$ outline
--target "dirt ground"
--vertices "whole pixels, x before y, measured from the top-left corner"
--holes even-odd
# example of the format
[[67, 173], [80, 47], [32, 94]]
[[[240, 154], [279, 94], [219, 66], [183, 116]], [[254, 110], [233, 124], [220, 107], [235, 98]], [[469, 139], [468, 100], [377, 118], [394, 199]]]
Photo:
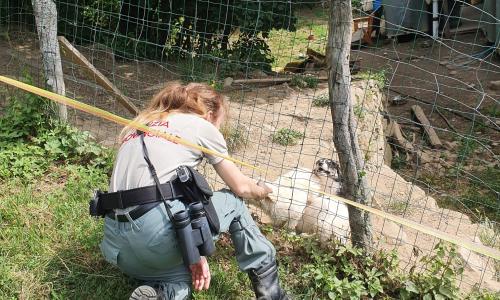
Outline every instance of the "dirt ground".
[[[500, 80], [499, 63], [496, 59], [483, 63], [472, 62], [469, 69], [456, 67], [457, 52], [470, 54], [479, 51], [468, 43], [478, 43], [475, 35], [464, 35], [461, 43], [450, 41], [443, 45], [432, 44], [428, 47], [423, 39], [399, 44], [383, 43], [375, 49], [365, 48], [353, 51], [352, 57], [362, 58], [362, 69], [388, 69], [389, 86], [384, 93], [374, 93], [366, 96], [366, 91], [375, 91], [375, 83], [362, 81], [354, 84], [358, 96], [355, 100], [359, 108], [359, 114], [365, 118], [358, 129], [362, 149], [373, 168], [368, 170], [372, 186], [378, 191], [379, 208], [386, 209], [397, 199], [409, 205], [400, 215], [455, 235], [474, 240], [477, 236], [478, 225], [473, 224], [466, 215], [437, 207], [436, 202], [409, 179], [416, 177], [411, 169], [402, 170], [400, 176], [383, 164], [383, 131], [380, 112], [385, 110], [397, 121], [411, 122], [410, 105], [419, 104], [424, 110], [443, 141], [454, 141], [456, 137], [465, 135], [480, 136], [485, 142], [486, 151], [474, 154], [471, 164], [480, 159], [484, 163], [498, 164], [499, 142], [498, 131], [488, 128], [473, 128], [472, 123], [445, 110], [449, 107], [467, 116], [476, 117], [493, 127], [499, 126], [498, 120], [483, 113], [491, 107], [498, 107], [499, 91], [489, 89], [489, 81]], [[322, 83], [315, 89], [298, 89], [290, 87], [286, 84], [264, 87], [241, 86], [226, 93], [230, 98], [230, 124], [242, 126], [246, 145], [234, 153], [234, 157], [262, 168], [263, 172], [247, 169], [243, 171], [255, 178], [261, 177], [271, 181], [293, 168], [311, 168], [318, 158], [335, 158], [335, 150], [332, 140], [332, 124], [329, 108], [312, 106], [312, 99], [328, 92], [326, 83]], [[117, 60], [105, 48], [79, 47], [83, 54], [141, 108], [165, 81], [179, 78], [180, 70], [174, 65], [162, 65], [152, 62]], [[26, 32], [18, 32], [0, 37], [0, 67], [7, 76], [22, 77], [24, 69], [34, 74], [41, 74], [41, 62], [34, 35]], [[68, 61], [63, 61], [68, 96], [130, 118], [131, 114], [125, 111], [112, 96], [94, 84], [94, 80], [84, 75], [79, 68]], [[402, 231], [378, 239], [379, 247], [390, 249], [396, 247], [400, 252], [402, 260], [410, 264], [431, 250], [437, 240], [410, 230], [404, 230], [404, 240]], [[97, 139], [107, 146], [117, 146], [116, 138], [121, 126], [71, 110], [71, 121], [80, 128], [91, 131]], [[467, 275], [461, 280], [466, 290], [479, 282], [486, 283], [488, 287], [495, 288], [496, 283], [491, 281], [492, 263], [475, 257], [478, 268], [470, 267], [472, 275]], [[303, 132], [306, 137], [295, 146], [282, 146], [272, 142], [271, 136], [280, 128], [290, 128]], [[405, 105], [389, 106], [387, 101], [402, 93], [409, 96]], [[458, 133], [454, 133], [439, 114], [435, 111], [436, 107], [443, 108], [443, 113]], [[43, 86], [40, 77], [34, 76], [34, 84]], [[381, 231], [386, 223], [376, 220]], [[216, 176], [207, 168], [207, 172], [213, 180]], [[429, 165], [427, 170], [432, 172], [435, 165]], [[8, 101], [0, 98], [0, 106]], [[428, 147], [422, 139], [421, 147]], [[416, 98], [433, 103], [426, 104]]]

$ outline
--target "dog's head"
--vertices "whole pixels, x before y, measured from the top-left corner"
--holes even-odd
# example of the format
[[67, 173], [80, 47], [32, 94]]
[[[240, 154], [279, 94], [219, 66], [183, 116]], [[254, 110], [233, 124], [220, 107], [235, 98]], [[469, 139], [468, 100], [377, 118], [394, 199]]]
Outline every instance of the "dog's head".
[[322, 159], [317, 160], [314, 167], [313, 172], [315, 175], [320, 176], [326, 176], [335, 180], [336, 181], [340, 181], [340, 174], [339, 167], [338, 163], [332, 160], [333, 159], [320, 158]]

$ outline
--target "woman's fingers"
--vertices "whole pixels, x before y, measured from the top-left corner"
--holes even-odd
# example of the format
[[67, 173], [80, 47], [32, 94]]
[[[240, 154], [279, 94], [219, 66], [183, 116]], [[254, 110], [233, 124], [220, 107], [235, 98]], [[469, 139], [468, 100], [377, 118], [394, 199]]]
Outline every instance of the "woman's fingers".
[[211, 279], [211, 275], [209, 271], [208, 272], [208, 276], [206, 278], [204, 288], [206, 290], [208, 290], [210, 283]]
[[196, 291], [200, 291], [204, 289], [208, 289], [210, 284], [211, 276], [208, 263], [205, 257], [202, 257], [200, 261], [197, 263], [190, 266], [190, 268], [192, 276], [193, 287]]

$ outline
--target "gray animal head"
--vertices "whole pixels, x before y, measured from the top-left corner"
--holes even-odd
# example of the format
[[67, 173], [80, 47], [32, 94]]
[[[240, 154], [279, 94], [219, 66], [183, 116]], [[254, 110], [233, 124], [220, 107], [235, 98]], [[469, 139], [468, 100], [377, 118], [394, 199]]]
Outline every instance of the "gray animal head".
[[339, 167], [338, 163], [332, 160], [333, 159], [320, 158], [322, 159], [317, 160], [313, 169], [313, 173], [318, 176], [326, 176], [336, 181], [340, 181], [340, 174]]

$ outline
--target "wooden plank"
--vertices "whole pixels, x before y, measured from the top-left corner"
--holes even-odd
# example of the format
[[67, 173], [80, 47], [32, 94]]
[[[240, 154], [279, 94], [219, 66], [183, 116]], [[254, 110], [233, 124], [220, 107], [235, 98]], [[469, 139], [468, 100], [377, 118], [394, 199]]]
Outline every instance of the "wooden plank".
[[433, 148], [441, 148], [442, 144], [438, 136], [435, 131], [432, 127], [429, 120], [428, 119], [420, 106], [414, 104], [411, 108], [414, 116], [418, 121], [421, 125], [426, 133], [429, 141]]
[[63, 36], [59, 36], [58, 38], [63, 55], [73, 62], [83, 67], [84, 71], [101, 86], [106, 90], [112, 93], [127, 110], [136, 116], [140, 110], [131, 102], [131, 100], [126, 96], [110, 81], [98, 70], [94, 66]]
[[[292, 80], [292, 77], [284, 78], [273, 77], [269, 78], [249, 79], [237, 79], [232, 81], [232, 84], [248, 84], [267, 83], [283, 83], [288, 82]], [[328, 77], [315, 77], [319, 80], [328, 80]]]
[[406, 151], [410, 153], [414, 153], [415, 149], [412, 143], [410, 142], [403, 136], [400, 125], [396, 122], [394, 120], [390, 120], [390, 122], [387, 128], [388, 133], [387, 134], [395, 144]]

